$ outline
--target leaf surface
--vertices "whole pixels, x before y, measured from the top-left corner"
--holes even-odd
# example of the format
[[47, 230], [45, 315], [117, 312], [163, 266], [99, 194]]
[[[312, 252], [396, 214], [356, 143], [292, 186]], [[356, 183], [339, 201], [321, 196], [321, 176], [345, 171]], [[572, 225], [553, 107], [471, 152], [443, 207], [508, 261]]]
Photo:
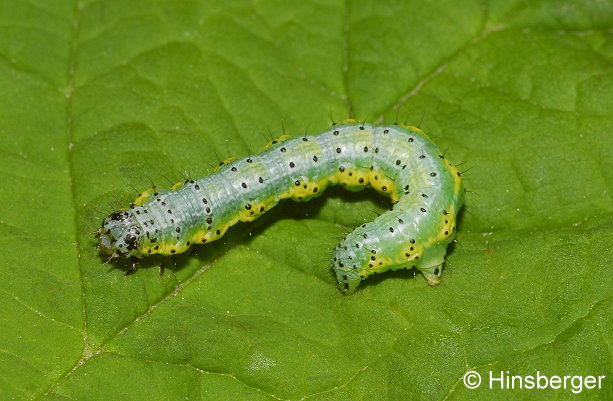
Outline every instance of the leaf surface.
[[[122, 1], [0, 0], [0, 174], [0, 236], [3, 252], [0, 267], [0, 400], [367, 400], [562, 399], [613, 399], [613, 279], [611, 273], [613, 146], [613, 3], [606, 1], [327, 1]], [[336, 189], [305, 205], [286, 201], [252, 224], [239, 224], [220, 240], [168, 261], [150, 260], [131, 277], [99, 255], [92, 233], [106, 214], [126, 204], [153, 181], [161, 186], [180, 180], [184, 171], [201, 178], [225, 155], [242, 156], [262, 148], [269, 133], [316, 134], [350, 113], [359, 119], [387, 124], [397, 121], [419, 124], [463, 171], [469, 192], [441, 285], [433, 289], [411, 271], [389, 273], [367, 280], [355, 296], [341, 296], [328, 269], [329, 252], [344, 233], [390, 206], [371, 192], [352, 194]], [[461, 378], [470, 370], [487, 374], [607, 376], [601, 389], [526, 390], [466, 389]]]

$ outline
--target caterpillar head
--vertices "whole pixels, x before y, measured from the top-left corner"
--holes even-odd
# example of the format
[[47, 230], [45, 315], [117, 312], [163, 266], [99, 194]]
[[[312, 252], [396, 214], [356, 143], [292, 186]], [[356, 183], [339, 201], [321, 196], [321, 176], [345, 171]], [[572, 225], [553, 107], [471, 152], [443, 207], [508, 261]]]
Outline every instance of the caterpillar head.
[[343, 245], [343, 240], [340, 245], [336, 247], [333, 253], [333, 258], [332, 267], [336, 275], [340, 290], [345, 295], [353, 294], [362, 280], [359, 272], [352, 263], [354, 261]]
[[123, 257], [140, 257], [142, 256], [139, 250], [143, 242], [142, 229], [131, 211], [124, 210], [115, 212], [110, 215], [103, 221], [102, 226], [96, 233], [99, 239], [99, 248], [105, 253], [111, 255], [111, 258], [118, 256]]

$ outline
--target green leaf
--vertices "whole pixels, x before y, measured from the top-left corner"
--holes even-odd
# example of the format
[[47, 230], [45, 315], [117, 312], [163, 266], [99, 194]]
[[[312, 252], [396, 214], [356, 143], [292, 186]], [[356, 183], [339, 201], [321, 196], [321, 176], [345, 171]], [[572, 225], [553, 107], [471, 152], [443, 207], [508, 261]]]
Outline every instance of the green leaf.
[[[611, 272], [613, 149], [613, 3], [609, 1], [326, 1], [133, 1], [0, 0], [0, 136], [1, 140], [0, 237], [3, 242], [0, 275], [0, 400], [318, 400], [613, 399], [613, 280]], [[429, 288], [421, 276], [404, 270], [367, 280], [356, 295], [342, 297], [328, 268], [328, 252], [344, 232], [390, 206], [371, 192], [352, 194], [336, 190], [303, 206], [287, 200], [258, 221], [233, 227], [223, 239], [170, 260], [151, 259], [131, 277], [99, 255], [92, 233], [106, 214], [124, 205], [150, 182], [179, 181], [183, 170], [198, 178], [209, 173], [219, 157], [244, 155], [262, 148], [268, 133], [315, 134], [351, 114], [362, 121], [418, 123], [463, 171], [468, 195], [441, 286]], [[521, 389], [488, 389], [488, 373], [513, 375], [606, 376], [601, 388]], [[472, 369], [485, 378], [480, 388], [472, 391], [463, 385], [463, 375]]]

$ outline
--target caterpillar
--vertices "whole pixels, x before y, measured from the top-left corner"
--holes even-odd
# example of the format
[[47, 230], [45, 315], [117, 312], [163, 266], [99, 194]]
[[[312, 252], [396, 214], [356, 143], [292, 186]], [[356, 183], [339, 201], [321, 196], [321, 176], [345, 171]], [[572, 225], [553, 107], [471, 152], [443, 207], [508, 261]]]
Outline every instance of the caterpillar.
[[406, 268], [417, 268], [433, 287], [440, 282], [446, 248], [456, 235], [456, 215], [462, 205], [465, 193], [460, 173], [422, 130], [414, 126], [359, 123], [351, 119], [335, 125], [323, 133], [291, 139], [286, 135], [270, 142], [261, 153], [238, 160], [231, 158], [220, 163], [213, 174], [197, 180], [188, 179], [167, 190], [158, 190], [155, 186], [141, 193], [129, 207], [110, 214], [96, 233], [99, 249], [110, 257], [141, 258], [152, 254], [173, 255], [186, 251], [191, 245], [208, 243], [221, 238], [229, 227], [240, 221], [252, 221], [276, 205], [281, 199], [290, 198], [296, 201], [306, 201], [321, 194], [329, 185], [341, 185], [355, 192], [369, 186], [392, 199], [393, 207], [370, 222], [363, 224], [347, 235], [334, 249], [331, 264], [343, 294], [353, 294], [361, 281], [374, 274]]

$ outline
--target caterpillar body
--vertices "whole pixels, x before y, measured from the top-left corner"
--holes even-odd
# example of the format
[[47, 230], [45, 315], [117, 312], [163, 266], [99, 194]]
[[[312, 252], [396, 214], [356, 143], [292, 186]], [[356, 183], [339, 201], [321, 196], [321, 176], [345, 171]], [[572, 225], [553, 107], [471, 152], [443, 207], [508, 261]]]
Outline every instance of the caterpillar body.
[[154, 187], [141, 193], [130, 207], [113, 213], [105, 219], [97, 233], [100, 249], [113, 257], [142, 257], [154, 254], [171, 255], [186, 251], [191, 245], [211, 242], [223, 236], [227, 229], [239, 221], [252, 221], [285, 198], [303, 202], [318, 196], [330, 185], [341, 185], [351, 190], [360, 190], [369, 186], [392, 199], [393, 208], [348, 234], [334, 250], [331, 264], [343, 294], [354, 293], [362, 280], [373, 274], [405, 268], [415, 268], [421, 271], [430, 285], [439, 284], [447, 246], [455, 236], [457, 214], [463, 202], [465, 193], [459, 172], [420, 128], [401, 125], [374, 125], [347, 120], [318, 135], [289, 139], [285, 136], [269, 143], [262, 153], [237, 160], [230, 159], [223, 162], [215, 173], [198, 180], [189, 179], [176, 184], [170, 190], [158, 190]]

